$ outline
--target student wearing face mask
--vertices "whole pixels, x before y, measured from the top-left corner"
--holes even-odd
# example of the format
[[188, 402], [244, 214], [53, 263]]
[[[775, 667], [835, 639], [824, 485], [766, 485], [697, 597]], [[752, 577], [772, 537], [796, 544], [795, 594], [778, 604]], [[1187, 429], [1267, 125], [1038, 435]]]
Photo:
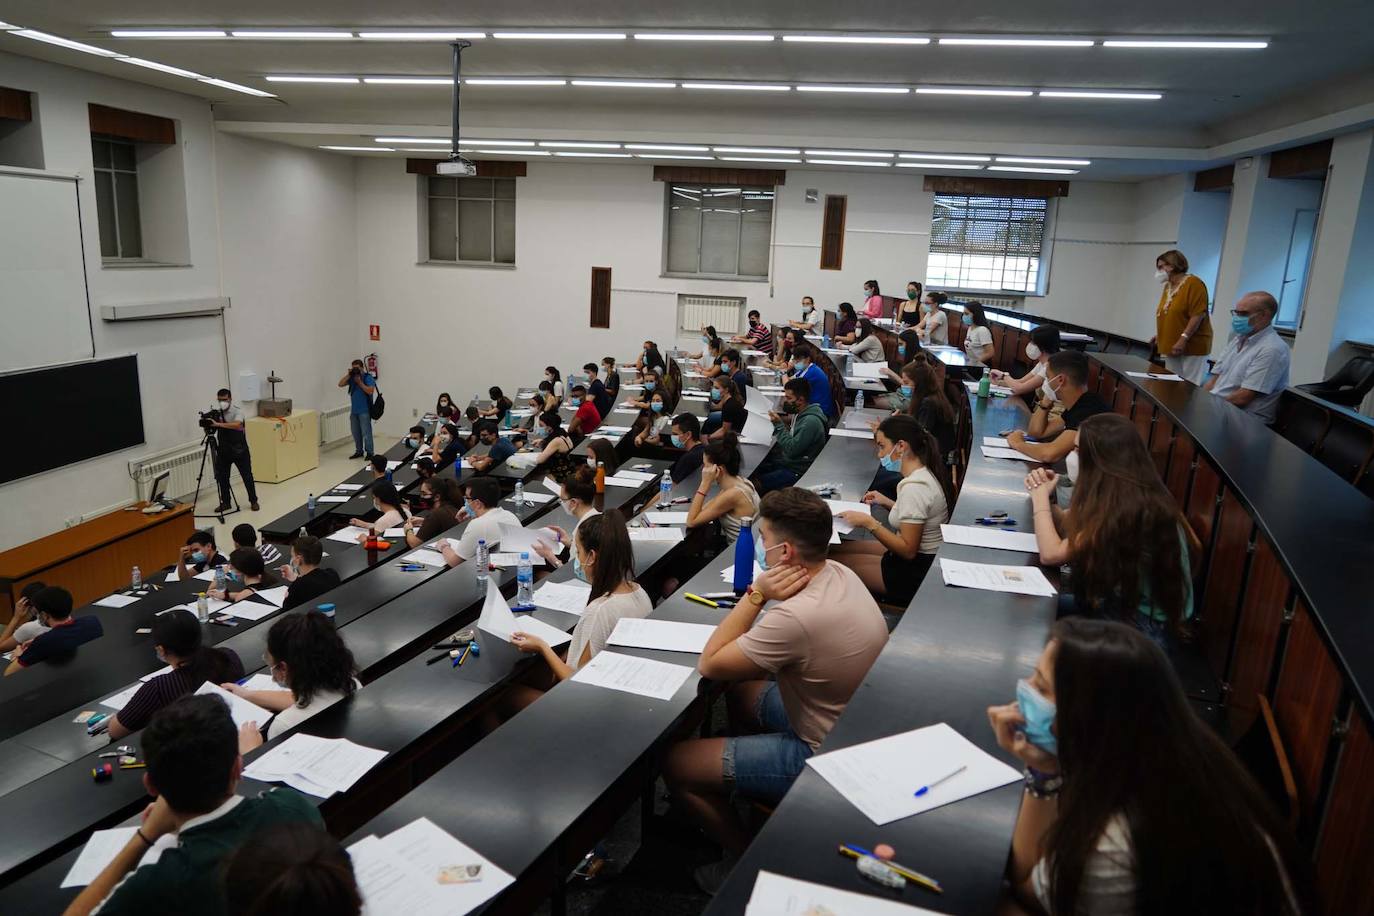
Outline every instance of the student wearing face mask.
[[522, 527], [522, 523], [516, 515], [501, 506], [501, 488], [497, 480], [487, 477], [478, 477], [471, 480], [465, 485], [466, 492], [463, 517], [469, 520], [455, 549], [447, 540], [441, 546], [441, 552], [449, 566], [455, 566], [476, 556], [479, 539], [484, 539], [490, 549], [499, 544], [501, 537], [501, 526]]
[[699, 361], [699, 370], [706, 378], [711, 379], [725, 372], [722, 364], [725, 345], [719, 337], [713, 337], [706, 342], [702, 353], [692, 357], [690, 357]]
[[589, 396], [587, 388], [579, 384], [572, 388], [569, 406], [574, 412], [574, 416], [568, 425], [568, 433], [578, 440], [594, 432], [601, 425], [602, 416]]
[[487, 454], [470, 458], [470, 462], [474, 470], [480, 473], [486, 473], [503, 465], [508, 458], [515, 453], [516, 449], [509, 436], [502, 436], [496, 420], [484, 419], [477, 424], [476, 431], [479, 443], [488, 447]]
[[727, 543], [733, 544], [738, 537], [743, 523], [758, 514], [760, 498], [754, 486], [739, 476], [742, 458], [737, 437], [731, 432], [725, 432], [721, 436], [709, 442], [704, 449], [701, 479], [688, 509], [687, 528], [696, 528], [718, 520]]
[[1078, 471], [1066, 509], [1051, 505], [1058, 475], [1040, 467], [1027, 475], [1041, 564], [1049, 566], [1072, 564], [1074, 590], [1061, 596], [1061, 616], [1072, 613], [1116, 619], [1137, 627], [1165, 647], [1186, 633], [1185, 626], [1194, 613], [1191, 556], [1201, 546], [1162, 480], [1135, 426], [1126, 418], [1109, 412], [1086, 419], [1078, 431]]
[[649, 370], [645, 372], [642, 382], [643, 388], [642, 394], [639, 398], [632, 397], [628, 398], [626, 403], [631, 407], [642, 410], [651, 409], [650, 404], [652, 396], [656, 393], [662, 395], [666, 402], [668, 395], [659, 370]]
[[456, 525], [459, 512], [462, 508], [461, 488], [456, 479], [445, 477], [426, 481], [424, 485], [431, 490], [434, 505], [421, 517], [412, 516], [403, 524], [408, 547], [415, 549]]
[[206, 591], [209, 596], [223, 600], [238, 601], [255, 594], [257, 590], [273, 587], [279, 584], [276, 576], [266, 570], [262, 556], [255, 550], [248, 548], [240, 548], [230, 553], [229, 562], [225, 568], [225, 585], [223, 589], [210, 588]]
[[674, 417], [670, 429], [670, 441], [672, 446], [683, 451], [671, 470], [671, 478], [674, 483], [679, 483], [698, 471], [702, 465], [704, 446], [700, 439], [701, 427], [698, 417], [689, 413], [681, 413]]
[[434, 414], [442, 421], [456, 419], [460, 414], [458, 409], [448, 392], [443, 392], [438, 396], [434, 410]]
[[[724, 849], [723, 861], [698, 869], [695, 876], [703, 890], [714, 894], [750, 839], [732, 803], [736, 796], [776, 805], [823, 741], [888, 640], [887, 628], [877, 604], [854, 573], [826, 557], [831, 528], [830, 510], [819, 496], [803, 488], [786, 488], [763, 498], [753, 530], [756, 563], [764, 570], [709, 638], [697, 664], [702, 675], [714, 682], [730, 684], [727, 695], [736, 737], [684, 740], [669, 749], [662, 773], [677, 803]], [[760, 617], [766, 602], [776, 602]]]
[[1241, 297], [1232, 311], [1232, 337], [1215, 364], [1215, 373], [1208, 378], [1204, 388], [1266, 423], [1272, 423], [1275, 418], [1280, 394], [1288, 386], [1291, 355], [1288, 347], [1271, 326], [1279, 305], [1274, 297], [1264, 292], [1251, 292]]
[[561, 374], [557, 368], [553, 366], [547, 366], [544, 371], [544, 381], [549, 382], [554, 396], [560, 404], [565, 397], [565, 389]]
[[922, 318], [916, 326], [916, 330], [926, 344], [934, 346], [948, 346], [948, 322], [943, 306], [948, 300], [946, 295], [939, 292], [931, 291], [924, 294], [922, 302]]
[[217, 552], [215, 541], [212, 533], [208, 531], [195, 531], [188, 538], [185, 544], [179, 551], [176, 566], [179, 581], [184, 581], [193, 577], [209, 568], [215, 568], [225, 564], [226, 558]]
[[808, 295], [801, 298], [801, 319], [789, 321], [789, 326], [805, 333], [813, 332], [820, 320], [820, 314], [812, 297]]
[[761, 319], [761, 313], [756, 309], [751, 309], [748, 313], [747, 318], [749, 327], [747, 332], [743, 335], [737, 335], [731, 338], [731, 343], [743, 344], [767, 354], [771, 354], [774, 347], [774, 338], [771, 327]]
[[921, 301], [924, 292], [923, 285], [917, 281], [908, 281], [906, 289], [906, 301], [901, 303], [898, 317], [902, 325], [909, 327], [914, 327], [920, 324], [923, 316]]
[[222, 387], [218, 392], [214, 415], [206, 420], [217, 433], [217, 443], [215, 475], [219, 490], [219, 506], [213, 511], [217, 514], [229, 509], [233, 501], [230, 480], [230, 469], [237, 466], [253, 511], [259, 510], [250, 454], [245, 432], [245, 419], [242, 410], [232, 403], [230, 390]]
[[875, 540], [849, 540], [831, 548], [831, 556], [854, 571], [873, 594], [893, 604], [909, 605], [942, 544], [941, 525], [947, 522], [954, 494], [937, 441], [911, 417], [898, 415], [884, 420], [875, 433], [875, 444], [883, 470], [902, 474], [894, 500], [873, 489], [864, 495], [863, 502], [889, 509], [887, 528], [872, 513], [845, 511], [838, 516], [857, 529], [870, 530]]
[[247, 723], [240, 729], [239, 748], [244, 753], [297, 727], [308, 719], [361, 689], [353, 656], [333, 622], [317, 611], [291, 613], [277, 620], [269, 630], [263, 659], [274, 682], [284, 688], [280, 690], [248, 690], [235, 683], [227, 682], [220, 685], [226, 690], [276, 714], [262, 732], [252, 723]]
[[448, 422], [443, 425], [436, 434], [432, 447], [433, 452], [438, 455], [435, 465], [436, 469], [442, 470], [460, 459], [476, 442], [476, 435], [463, 436], [456, 422]]
[[1114, 916], [1139, 913], [1243, 913], [1255, 916], [1296, 916], [1321, 912], [1313, 888], [1310, 863], [1264, 793], [1214, 730], [1195, 713], [1166, 654], [1134, 630], [1117, 623], [1070, 618], [1056, 623], [1029, 679], [1018, 682], [1015, 702], [988, 708], [989, 723], [1000, 747], [1025, 765], [1024, 787], [1006, 873], [1014, 897], [1034, 911], [1059, 916]]
[[494, 420], [499, 424], [506, 418], [513, 405], [511, 400], [505, 396], [501, 388], [493, 385], [488, 392], [491, 405], [479, 411], [480, 416]]
[[669, 443], [672, 417], [666, 410], [666, 403], [662, 392], [656, 390], [649, 399], [648, 419], [644, 428], [635, 436], [636, 449], [645, 445], [656, 446], [663, 446]]
[[111, 741], [117, 741], [145, 727], [156, 712], [180, 697], [195, 691], [206, 681], [216, 684], [243, 678], [244, 668], [239, 656], [228, 648], [215, 648], [203, 645], [203, 628], [193, 613], [180, 607], [153, 617], [151, 639], [158, 660], [173, 670], [146, 680], [110, 723], [108, 733]]
[[835, 345], [844, 344], [852, 344], [857, 337], [858, 317], [852, 304], [847, 302], [841, 302], [838, 306], [838, 317], [832, 338]]
[[708, 359], [712, 356], [718, 356], [722, 347], [722, 343], [714, 326], [706, 324], [701, 330], [700, 342], [703, 349], [695, 353], [686, 353], [687, 358], [698, 361]]
[[[900, 371], [893, 371], [890, 361], [879, 368], [879, 373], [889, 393], [871, 399], [872, 406], [880, 408], [890, 409], [896, 412], [905, 411], [910, 401], [910, 391], [902, 392], [904, 382]], [[925, 356], [918, 336], [914, 330], [909, 328], [901, 332], [898, 340], [896, 366], [903, 367]], [[886, 359], [885, 352], [882, 359]]]
[[560, 568], [570, 558], [570, 550], [578, 530], [584, 522], [600, 514], [595, 505], [596, 498], [595, 473], [590, 466], [584, 465], [566, 477], [560, 485], [559, 498], [561, 508], [575, 520], [571, 534], [560, 526], [547, 525], [556, 534], [558, 541], [555, 549], [541, 540], [535, 542], [534, 551], [545, 559], [552, 569]]
[[1211, 351], [1213, 335], [1208, 309], [1209, 295], [1205, 284], [1199, 277], [1188, 273], [1188, 260], [1179, 250], [1168, 250], [1155, 260], [1155, 279], [1163, 286], [1156, 310], [1156, 333], [1152, 340], [1165, 362], [1166, 369], [1200, 386], [1207, 375], [1207, 358]]
[[408, 430], [406, 436], [401, 440], [401, 444], [411, 452], [412, 456], [424, 455], [429, 451], [425, 426], [415, 425]]
[[[1086, 419], [1097, 414], [1110, 412], [1110, 407], [1094, 392], [1087, 391], [1088, 365], [1086, 356], [1079, 351], [1065, 350], [1051, 356], [1047, 362], [1047, 382], [1054, 396], [1053, 400], [1038, 396], [1026, 431], [1015, 430], [1007, 436], [1007, 446], [1044, 463], [1053, 463], [1065, 459], [1077, 444], [1077, 430]], [[1064, 407], [1058, 418], [1051, 415], [1056, 402]], [[1041, 441], [1027, 441], [1027, 436]]]
[[768, 416], [774, 427], [774, 448], [759, 466], [754, 475], [760, 491], [766, 493], [793, 485], [812, 463], [824, 446], [828, 435], [828, 420], [819, 405], [810, 403], [811, 389], [806, 378], [796, 378], [785, 383], [783, 396], [780, 405], [781, 413], [771, 411]]
[[612, 406], [614, 396], [598, 376], [598, 367], [596, 363], [591, 362], [584, 364], [583, 369], [587, 376], [587, 393], [602, 419], [609, 413]]
[[1032, 329], [1024, 354], [1031, 364], [1030, 370], [1021, 378], [1014, 378], [1008, 373], [994, 369], [989, 371], [992, 383], [1011, 389], [1012, 393], [1019, 396], [1034, 395], [1040, 400], [1054, 400], [1054, 395], [1047, 382], [1048, 360], [1062, 348], [1058, 328], [1042, 325]]
[[882, 317], [883, 305], [882, 297], [876, 280], [870, 280], [865, 282], [863, 290], [864, 309], [862, 314], [871, 320]]
[[980, 374], [980, 369], [995, 357], [995, 349], [990, 328], [988, 324], [985, 311], [981, 303], [976, 300], [969, 300], [964, 306], [961, 319], [966, 329], [963, 347], [969, 366], [973, 368], [972, 374], [977, 378]]
[[886, 361], [886, 356], [882, 342], [874, 332], [874, 328], [871, 320], [866, 317], [859, 320], [857, 340], [849, 347], [850, 354], [855, 361], [865, 363], [881, 363]]
[[37, 620], [38, 614], [33, 601], [36, 595], [47, 587], [42, 581], [32, 581], [24, 586], [11, 618], [0, 634], [0, 652], [11, 652], [18, 646], [29, 642], [38, 636], [48, 632], [49, 628]]
[[829, 377], [817, 363], [821, 359], [829, 359], [826, 355], [808, 342], [799, 343], [795, 351], [794, 370], [793, 378], [805, 380], [808, 384], [808, 402], [821, 408], [829, 419], [835, 419], [836, 408]]
[[350, 520], [350, 526], [366, 529], [359, 537], [359, 544], [371, 537], [380, 536], [386, 529], [398, 527], [409, 517], [409, 511], [404, 505], [395, 486], [391, 482], [379, 481], [370, 489], [373, 499], [373, 508], [380, 516], [369, 522], [356, 517]]
[[561, 415], [556, 411], [549, 411], [539, 416], [536, 421], [529, 450], [539, 452], [535, 464], [544, 468], [546, 474], [554, 479], [561, 479], [574, 468], [576, 459], [571, 455], [574, 444], [571, 436], [562, 427]]
[[339, 585], [341, 580], [337, 571], [319, 566], [324, 556], [323, 542], [312, 536], [306, 535], [297, 538], [291, 545], [291, 563], [279, 568], [279, 576], [289, 584], [283, 609], [288, 610], [313, 601]]
[[613, 407], [619, 396], [621, 385], [620, 377], [615, 359], [609, 356], [603, 358], [601, 362], [604, 382], [608, 396], [608, 405]]
[[647, 341], [648, 346], [642, 355], [643, 368], [640, 373], [640, 378], [644, 377], [649, 370], [655, 370], [661, 375], [667, 372], [666, 363], [660, 351], [655, 343]]
[[730, 348], [722, 352], [721, 367], [721, 375], [732, 379], [741, 393], [752, 384], [751, 374], [746, 365], [744, 357], [738, 349]]
[[749, 413], [744, 406], [743, 394], [735, 382], [730, 377], [720, 376], [713, 381], [711, 392], [711, 403], [714, 411], [718, 411], [720, 419], [714, 422], [709, 421], [701, 427], [706, 440], [711, 441], [721, 440], [728, 434], [740, 436], [749, 417]]
[[66, 661], [74, 657], [78, 647], [103, 635], [103, 626], [97, 616], [74, 617], [72, 613], [73, 601], [70, 592], [61, 587], [49, 586], [35, 594], [32, 601], [38, 624], [45, 629], [28, 642], [20, 645], [13, 652], [12, 660], [4, 672], [5, 677], [46, 661]]
[[767, 361], [766, 365], [776, 371], [791, 372], [793, 356], [796, 345], [804, 339], [803, 332], [793, 328], [789, 328], [780, 335], [778, 348], [773, 357]]

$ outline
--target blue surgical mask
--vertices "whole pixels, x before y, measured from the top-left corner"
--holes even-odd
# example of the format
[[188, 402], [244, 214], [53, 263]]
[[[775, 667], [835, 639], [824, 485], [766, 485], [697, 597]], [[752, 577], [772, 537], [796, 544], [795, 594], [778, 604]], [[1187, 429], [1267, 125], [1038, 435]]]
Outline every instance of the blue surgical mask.
[[808, 362], [804, 359], [798, 359], [794, 361], [794, 366], [797, 372], [801, 373], [805, 372], [808, 367]]
[[755, 530], [753, 534], [755, 561], [762, 571], [767, 571], [770, 567], [766, 558], [767, 553], [772, 549], [776, 549], [784, 545], [782, 543], [776, 544], [771, 548], [765, 548], [760, 531]]
[[233, 571], [225, 571], [225, 579], [230, 582], [241, 583], [244, 581], [243, 577], [240, 573]]
[[905, 357], [906, 353], [906, 343], [900, 343], [897, 348], [897, 353], [899, 357]]
[[970, 327], [973, 323], [972, 315], [968, 313], [964, 313], [961, 319], [963, 324]]
[[704, 335], [700, 339], [703, 345], [709, 346], [710, 338]]
[[1046, 752], [1057, 756], [1057, 739], [1052, 730], [1056, 715], [1056, 705], [1044, 697], [1025, 679], [1017, 681], [1017, 702], [1022, 716], [1026, 722], [1024, 733], [1027, 740], [1035, 746]]
[[901, 468], [901, 459], [892, 457], [898, 446], [894, 444], [888, 455], [882, 456], [879, 459], [881, 467], [885, 470], [892, 472], [898, 472]]
[[656, 382], [652, 380], [646, 380], [643, 384], [645, 391], [651, 392], [656, 389]]
[[576, 408], [580, 406], [583, 400], [579, 398], [571, 398], [570, 403], [571, 407]]
[[670, 434], [670, 439], [674, 448], [683, 448], [683, 439], [678, 435], [674, 434]]
[[710, 399], [713, 401], [719, 401], [721, 398], [721, 389], [713, 388], [710, 393]]
[[726, 373], [730, 372], [731, 368], [731, 364], [727, 361], [721, 361], [721, 370]]
[[577, 579], [590, 584], [585, 571], [575, 548], [574, 547], [572, 562], [574, 575]]
[[912, 396], [915, 387], [911, 385], [903, 385], [899, 387], [899, 389], [902, 396], [908, 398]]
[[464, 511], [470, 516], [474, 516], [476, 515], [474, 506], [469, 498], [465, 497], [463, 501]]
[[650, 407], [651, 411], [655, 413], [661, 413], [664, 408], [664, 404], [661, 402], [651, 402]]
[[1249, 334], [1252, 330], [1249, 315], [1232, 315], [1231, 322], [1233, 332], [1239, 335]]
[[403, 440], [405, 445], [409, 448], [414, 448], [418, 447], [418, 440], [412, 437], [408, 437]]
[[191, 553], [190, 558], [194, 564], [201, 564], [207, 562], [207, 555], [202, 551], [195, 551]]

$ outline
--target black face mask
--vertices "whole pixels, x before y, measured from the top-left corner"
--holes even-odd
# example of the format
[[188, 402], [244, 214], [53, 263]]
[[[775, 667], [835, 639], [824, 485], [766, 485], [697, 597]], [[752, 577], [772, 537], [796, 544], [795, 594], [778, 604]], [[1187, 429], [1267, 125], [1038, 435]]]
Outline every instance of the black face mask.
[[799, 412], [799, 406], [794, 402], [784, 402], [782, 405], [782, 411], [787, 414], [795, 414]]

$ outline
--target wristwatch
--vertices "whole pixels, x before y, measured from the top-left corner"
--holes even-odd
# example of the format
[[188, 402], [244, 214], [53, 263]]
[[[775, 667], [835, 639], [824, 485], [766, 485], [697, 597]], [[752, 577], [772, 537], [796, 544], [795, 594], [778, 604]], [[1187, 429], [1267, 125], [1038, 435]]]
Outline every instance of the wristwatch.
[[1053, 401], [1048, 405], [1043, 402], [1044, 401], [1037, 400], [1036, 405], [1037, 409], [1040, 409], [1048, 411], [1052, 409], [1053, 405]]
[[745, 597], [761, 609], [766, 602], [766, 599], [758, 589], [751, 585], [746, 588]]

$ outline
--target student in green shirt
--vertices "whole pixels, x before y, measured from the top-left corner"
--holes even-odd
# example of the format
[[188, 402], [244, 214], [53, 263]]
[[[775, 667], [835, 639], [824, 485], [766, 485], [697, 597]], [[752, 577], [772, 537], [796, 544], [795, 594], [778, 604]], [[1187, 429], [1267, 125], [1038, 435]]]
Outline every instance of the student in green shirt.
[[[142, 749], [147, 768], [143, 777], [145, 788], [157, 799], [145, 809], [138, 832], [66, 910], [67, 916], [86, 916], [98, 907], [101, 915], [193, 912], [201, 916], [219, 916], [226, 911], [220, 864], [250, 837], [273, 825], [294, 822], [323, 823], [314, 804], [292, 789], [273, 789], [251, 799], [234, 794], [243, 766], [238, 750], [238, 731], [223, 700], [213, 694], [183, 697], [157, 713], [142, 734]], [[139, 866], [151, 848], [161, 853], [155, 862]]]
[[828, 433], [828, 419], [821, 406], [810, 402], [811, 386], [805, 378], [795, 378], [785, 383], [780, 413], [770, 412], [769, 417], [774, 426], [775, 449], [756, 470], [756, 481], [761, 494], [795, 484], [797, 480], [809, 467], [825, 444]]

